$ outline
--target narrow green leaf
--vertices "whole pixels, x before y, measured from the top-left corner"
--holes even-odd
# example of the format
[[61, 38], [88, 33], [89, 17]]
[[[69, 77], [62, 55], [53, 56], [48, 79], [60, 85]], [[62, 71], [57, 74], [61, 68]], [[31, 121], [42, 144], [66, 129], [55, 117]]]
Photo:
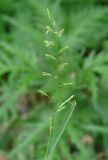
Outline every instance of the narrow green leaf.
[[71, 118], [71, 117], [76, 105], [76, 101], [73, 101], [73, 102], [69, 110], [67, 115], [62, 124], [60, 128], [53, 141], [50, 147], [49, 154], [48, 152], [47, 160], [50, 160], [55, 149], [57, 144], [59, 141], [65, 129], [68, 124], [68, 123]]

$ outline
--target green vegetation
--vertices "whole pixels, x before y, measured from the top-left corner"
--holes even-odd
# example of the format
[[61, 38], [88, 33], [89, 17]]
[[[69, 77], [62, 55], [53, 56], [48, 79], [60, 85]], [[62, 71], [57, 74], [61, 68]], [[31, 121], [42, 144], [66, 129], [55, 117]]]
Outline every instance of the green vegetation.
[[108, 4], [107, 0], [34, 0], [0, 0], [0, 159], [7, 160], [71, 160], [108, 160], [108, 98], [107, 100], [108, 92]]

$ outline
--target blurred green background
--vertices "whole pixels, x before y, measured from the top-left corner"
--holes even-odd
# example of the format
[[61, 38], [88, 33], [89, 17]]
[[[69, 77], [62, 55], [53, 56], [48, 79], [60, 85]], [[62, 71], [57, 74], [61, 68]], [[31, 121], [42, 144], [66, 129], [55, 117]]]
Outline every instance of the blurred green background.
[[[46, 152], [49, 132], [49, 119], [53, 111], [54, 105], [50, 98], [36, 91], [38, 90], [42, 90], [55, 99], [55, 103], [62, 103], [70, 95], [74, 94], [77, 105], [70, 121], [58, 143], [51, 160], [108, 160], [108, 1], [106, 0], [0, 0], [0, 160], [43, 160]], [[52, 15], [56, 23], [57, 30], [64, 28], [64, 34], [60, 40], [55, 42], [62, 48], [69, 45], [69, 48], [63, 58], [64, 61], [68, 61], [69, 65], [65, 69], [60, 78], [60, 82], [64, 83], [68, 81], [74, 84], [71, 86], [65, 86], [55, 93], [55, 88], [56, 82], [50, 78], [44, 78], [41, 73], [44, 71], [55, 73], [55, 68], [52, 62], [45, 58], [44, 54], [54, 52], [52, 48], [48, 49], [44, 46], [44, 41], [46, 38], [46, 25], [49, 25], [49, 21], [46, 9], [49, 8]], [[55, 133], [63, 120], [68, 109], [67, 108], [61, 112], [60, 112], [53, 126]]]

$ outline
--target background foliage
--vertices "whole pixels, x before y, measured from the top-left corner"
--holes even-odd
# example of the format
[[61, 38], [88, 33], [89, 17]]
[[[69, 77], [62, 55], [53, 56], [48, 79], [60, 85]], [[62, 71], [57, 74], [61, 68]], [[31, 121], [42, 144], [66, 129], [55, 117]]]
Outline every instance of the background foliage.
[[[53, 105], [49, 98], [37, 92], [38, 88], [46, 91], [51, 96], [55, 97], [56, 101], [60, 103], [67, 97], [73, 93], [77, 102], [77, 106], [70, 122], [57, 146], [52, 159], [57, 160], [61, 159], [64, 160], [108, 160], [108, 102], [107, 98], [108, 94], [108, 4], [107, 0], [42, 0], [38, 1], [34, 0], [0, 0], [0, 148], [1, 158], [5, 157], [12, 160], [16, 159], [31, 160], [43, 159], [44, 155], [45, 155], [49, 131], [49, 118], [52, 113]], [[65, 87], [60, 90], [60, 92], [54, 92], [55, 88], [55, 83], [51, 78], [47, 79], [42, 77], [42, 71], [50, 71], [55, 74], [55, 68], [51, 62], [45, 59], [44, 54], [48, 52], [52, 53], [54, 51], [50, 48], [48, 51], [44, 46], [45, 34], [45, 27], [49, 22], [47, 15], [46, 8], [50, 8], [52, 15], [56, 21], [57, 30], [63, 28], [65, 29], [63, 37], [59, 41], [55, 42], [62, 48], [66, 45], [70, 46], [62, 60], [68, 61], [69, 65], [64, 70], [60, 80], [62, 82], [72, 82], [74, 86]], [[63, 110], [58, 117], [54, 127], [59, 126], [65, 115], [65, 110]]]

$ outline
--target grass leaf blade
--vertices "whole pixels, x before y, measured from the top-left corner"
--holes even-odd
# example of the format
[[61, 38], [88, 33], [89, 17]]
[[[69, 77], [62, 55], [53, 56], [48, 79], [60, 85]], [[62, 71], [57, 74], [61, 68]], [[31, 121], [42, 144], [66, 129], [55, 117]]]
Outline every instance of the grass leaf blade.
[[76, 101], [73, 101], [73, 102], [69, 110], [67, 115], [62, 124], [60, 128], [53, 141], [50, 148], [47, 158], [47, 160], [50, 160], [55, 149], [57, 144], [59, 141], [68, 123], [71, 118], [71, 117], [76, 105]]

